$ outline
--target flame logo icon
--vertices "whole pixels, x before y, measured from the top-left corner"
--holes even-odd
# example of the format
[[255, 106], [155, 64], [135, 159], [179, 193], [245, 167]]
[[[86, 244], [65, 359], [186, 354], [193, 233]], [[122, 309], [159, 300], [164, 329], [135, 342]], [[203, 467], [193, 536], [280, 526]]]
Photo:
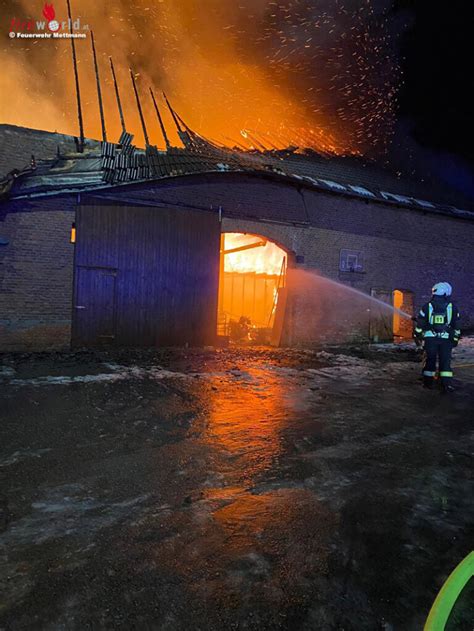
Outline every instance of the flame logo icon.
[[43, 9], [43, 15], [48, 22], [54, 20], [55, 18], [55, 10], [53, 4], [49, 5], [46, 2]]
[[59, 30], [59, 23], [55, 19], [55, 10], [53, 4], [48, 5], [46, 2], [43, 9], [43, 15], [48, 22], [48, 26], [50, 30], [54, 32]]

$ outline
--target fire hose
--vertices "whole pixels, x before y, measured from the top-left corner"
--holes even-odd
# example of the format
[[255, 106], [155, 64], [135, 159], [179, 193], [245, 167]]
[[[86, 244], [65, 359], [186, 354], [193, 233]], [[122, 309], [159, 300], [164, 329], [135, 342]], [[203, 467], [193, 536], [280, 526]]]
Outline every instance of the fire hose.
[[424, 627], [424, 631], [443, 631], [455, 604], [461, 593], [468, 582], [474, 575], [474, 550], [455, 568], [443, 585], [436, 598], [430, 611]]

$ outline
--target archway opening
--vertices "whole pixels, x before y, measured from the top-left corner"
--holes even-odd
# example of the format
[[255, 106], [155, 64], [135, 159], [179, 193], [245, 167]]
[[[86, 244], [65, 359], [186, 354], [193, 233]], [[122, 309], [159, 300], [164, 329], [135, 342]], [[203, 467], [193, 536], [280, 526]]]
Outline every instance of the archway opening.
[[248, 344], [279, 345], [282, 336], [286, 298], [287, 253], [275, 243], [259, 235], [240, 233], [223, 233], [221, 237], [219, 291], [218, 310], [218, 336], [233, 343]]

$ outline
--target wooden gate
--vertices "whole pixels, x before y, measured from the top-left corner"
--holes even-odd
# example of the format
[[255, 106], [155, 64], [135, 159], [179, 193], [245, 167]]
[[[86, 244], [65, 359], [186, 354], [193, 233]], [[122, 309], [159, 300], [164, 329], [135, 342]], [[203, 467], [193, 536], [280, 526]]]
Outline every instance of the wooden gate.
[[[369, 329], [369, 335], [372, 342], [382, 342], [393, 341], [393, 310], [385, 309], [382, 305], [379, 307], [375, 304], [371, 306], [371, 315]], [[392, 306], [392, 291], [378, 288], [371, 288], [371, 296], [391, 306]]]
[[119, 347], [149, 347], [186, 344], [195, 345], [211, 344], [215, 341], [219, 266], [220, 225], [217, 214], [211, 212], [176, 209], [104, 205], [89, 205], [78, 207], [76, 220], [75, 284], [73, 318], [73, 347], [96, 347], [108, 344]]

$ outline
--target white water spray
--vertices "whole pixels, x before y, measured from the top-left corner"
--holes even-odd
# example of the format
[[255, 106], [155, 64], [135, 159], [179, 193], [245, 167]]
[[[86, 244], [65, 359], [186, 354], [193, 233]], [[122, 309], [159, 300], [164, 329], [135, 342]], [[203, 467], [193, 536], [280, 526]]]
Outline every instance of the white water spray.
[[380, 307], [393, 313], [396, 313], [402, 317], [412, 320], [412, 315], [394, 306], [366, 293], [354, 288], [354, 287], [340, 283], [321, 275], [316, 272], [312, 272], [309, 270], [304, 270], [305, 273], [311, 275], [317, 279], [334, 286], [343, 291], [351, 292], [355, 294], [360, 298], [376, 304]]
[[[288, 271], [288, 287], [294, 290], [294, 300], [293, 323], [298, 337], [308, 344], [323, 341], [343, 343], [369, 339], [376, 340], [390, 340], [395, 334], [399, 337], [411, 338], [412, 332], [411, 323], [412, 315], [406, 311], [398, 308], [378, 297], [370, 295], [349, 285], [327, 278], [316, 271], [293, 269]], [[403, 320], [403, 326], [396, 319]]]

